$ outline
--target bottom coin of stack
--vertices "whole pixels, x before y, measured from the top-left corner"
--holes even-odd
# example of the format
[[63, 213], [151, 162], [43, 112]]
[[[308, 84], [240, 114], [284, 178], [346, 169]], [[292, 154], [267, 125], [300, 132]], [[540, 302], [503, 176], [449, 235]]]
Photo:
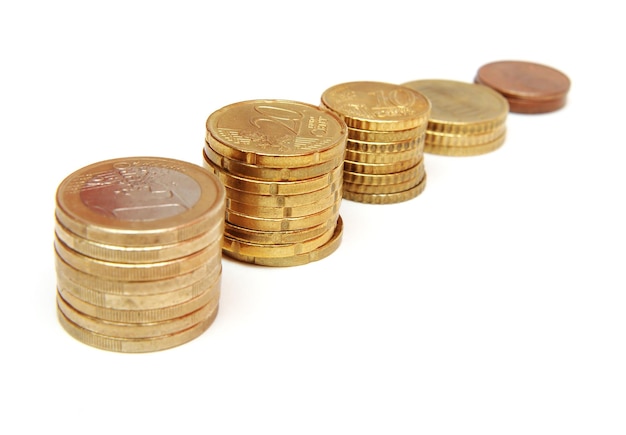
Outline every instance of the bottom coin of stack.
[[508, 101], [501, 95], [489, 87], [478, 84], [439, 79], [426, 79], [404, 83], [404, 86], [422, 93], [430, 100], [432, 107], [425, 137], [424, 149], [426, 153], [451, 156], [470, 156], [488, 153], [497, 149], [504, 143], [506, 135], [506, 120], [509, 109]]
[[223, 251], [225, 255], [237, 260], [257, 265], [282, 267], [302, 265], [323, 259], [336, 251], [340, 244], [343, 232], [343, 222], [339, 214], [346, 135], [346, 125], [332, 113], [309, 104], [284, 100], [251, 100], [228, 105], [212, 113], [207, 120], [206, 142], [203, 151], [203, 163], [225, 184], [227, 199]]
[[54, 243], [57, 280], [57, 314], [62, 327], [73, 337], [86, 344], [102, 349], [121, 352], [146, 352], [162, 350], [183, 344], [201, 335], [210, 326], [217, 315], [221, 288], [221, 246], [224, 227], [225, 195], [224, 187], [215, 176], [199, 166], [171, 159], [140, 157], [110, 160], [93, 164], [73, 173], [58, 186]]
[[320, 106], [337, 114], [346, 122], [348, 129], [344, 167], [343, 198], [354, 201], [375, 204], [385, 204], [402, 202], [414, 198], [424, 191], [426, 184], [426, 174], [423, 161], [424, 139], [430, 108], [430, 103], [423, 95], [398, 85], [378, 82], [352, 82], [336, 85], [328, 89], [322, 94]]

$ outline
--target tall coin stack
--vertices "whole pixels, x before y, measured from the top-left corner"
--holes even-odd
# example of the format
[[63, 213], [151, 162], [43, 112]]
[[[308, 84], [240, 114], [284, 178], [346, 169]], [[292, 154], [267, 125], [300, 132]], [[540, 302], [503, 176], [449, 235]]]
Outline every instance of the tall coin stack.
[[325, 258], [339, 247], [344, 226], [339, 211], [341, 202], [342, 170], [346, 138], [346, 127], [342, 120], [327, 111], [306, 103], [284, 100], [251, 100], [228, 105], [212, 113], [206, 121], [206, 138], [203, 155], [205, 167], [213, 171], [226, 187], [227, 200], [223, 250], [225, 254], [240, 261], [266, 266], [293, 266], [305, 264]]
[[154, 157], [132, 157], [97, 162], [74, 172], [60, 183], [56, 196], [55, 245], [57, 282], [57, 312], [60, 323], [69, 334], [83, 343], [106, 350], [122, 352], [148, 352], [174, 347], [198, 337], [210, 326], [218, 312], [222, 265], [221, 249], [226, 199], [224, 187], [216, 177], [202, 167], [181, 161]]
[[402, 85], [419, 92], [426, 96], [430, 101], [432, 106], [431, 113], [426, 133], [424, 151], [433, 154], [453, 156], [469, 156], [483, 154], [496, 150], [504, 143], [506, 135], [506, 120], [509, 109], [508, 101], [500, 94], [489, 87], [478, 84], [439, 79], [426, 79], [407, 82]]
[[346, 122], [348, 129], [344, 167], [343, 198], [363, 203], [384, 204], [403, 202], [416, 197], [424, 190], [426, 183], [426, 175], [423, 158], [424, 137], [430, 112], [430, 101], [418, 92], [398, 85], [380, 82], [351, 82], [336, 85], [323, 92], [320, 106], [335, 113]]

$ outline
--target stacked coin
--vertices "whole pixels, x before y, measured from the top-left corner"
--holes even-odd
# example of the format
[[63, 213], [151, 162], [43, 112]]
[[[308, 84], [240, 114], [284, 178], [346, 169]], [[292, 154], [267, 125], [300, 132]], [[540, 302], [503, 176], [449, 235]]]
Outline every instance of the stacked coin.
[[177, 160], [151, 157], [113, 159], [92, 164], [76, 171], [63, 180], [57, 189], [54, 239], [57, 279], [57, 312], [60, 323], [68, 333], [83, 343], [103, 349], [121, 352], [148, 352], [174, 347], [198, 337], [210, 326], [217, 314], [221, 280], [221, 242], [223, 233], [226, 197], [224, 187], [216, 176], [199, 166]]
[[225, 185], [227, 200], [223, 252], [234, 259], [265, 266], [297, 266], [319, 260], [329, 255], [338, 248], [344, 226], [339, 211], [341, 200], [342, 170], [346, 138], [346, 127], [342, 120], [331, 113], [309, 104], [285, 100], [251, 100], [231, 104], [211, 113], [206, 122], [206, 138], [203, 155], [205, 167], [213, 171]]
[[499, 61], [486, 64], [479, 68], [475, 77], [474, 81], [492, 88], [502, 94], [508, 101], [511, 112], [532, 114], [552, 112], [565, 106], [567, 94], [570, 88], [570, 79], [562, 72], [549, 66], [530, 62], [509, 60], [511, 61]]
[[452, 156], [466, 156], [482, 154], [492, 151], [498, 148], [504, 143], [506, 130], [506, 119], [509, 107], [505, 98], [493, 90], [483, 85], [442, 79], [408, 81], [402, 85], [422, 93], [430, 100], [432, 107], [425, 138], [424, 152], [428, 153]]
[[320, 106], [335, 113], [346, 122], [348, 129], [344, 167], [343, 198], [358, 202], [377, 204], [385, 204], [402, 202], [416, 197], [424, 190], [426, 183], [426, 174], [423, 160], [424, 138], [430, 111], [430, 101], [418, 92], [398, 85], [380, 82], [361, 81], [344, 83], [333, 86], [322, 93]]

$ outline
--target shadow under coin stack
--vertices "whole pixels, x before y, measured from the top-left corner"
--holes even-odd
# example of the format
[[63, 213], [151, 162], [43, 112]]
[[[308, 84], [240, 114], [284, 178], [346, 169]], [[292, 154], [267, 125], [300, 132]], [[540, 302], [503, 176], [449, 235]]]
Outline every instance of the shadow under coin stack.
[[483, 154], [496, 150], [504, 143], [506, 135], [506, 120], [509, 109], [507, 100], [497, 92], [483, 85], [449, 80], [428, 79], [403, 83], [404, 86], [422, 93], [430, 100], [432, 107], [425, 138], [424, 150], [426, 153], [451, 156], [469, 156]]
[[336, 85], [328, 89], [322, 94], [320, 107], [327, 109], [335, 113], [346, 122], [348, 129], [344, 167], [343, 198], [361, 203], [385, 204], [402, 202], [414, 198], [424, 191], [426, 184], [426, 175], [423, 158], [424, 138], [430, 111], [430, 102], [420, 93], [398, 85], [379, 82], [351, 82]]
[[338, 248], [343, 232], [343, 224], [339, 211], [341, 202], [342, 170], [346, 138], [346, 125], [332, 113], [309, 104], [285, 100], [251, 100], [228, 105], [212, 113], [206, 121], [206, 139], [203, 153], [205, 166], [218, 176], [226, 188], [227, 198], [223, 253], [237, 260], [264, 266], [293, 266], [305, 264], [325, 258]]
[[212, 323], [218, 312], [222, 266], [221, 246], [226, 199], [224, 187], [214, 175], [197, 165], [165, 158], [137, 157], [115, 159], [92, 164], [75, 172], [62, 181], [57, 190], [56, 203], [55, 241], [57, 282], [57, 312], [60, 323], [69, 334], [83, 343], [106, 350], [122, 352], [147, 352], [161, 350], [183, 344], [201, 335]]

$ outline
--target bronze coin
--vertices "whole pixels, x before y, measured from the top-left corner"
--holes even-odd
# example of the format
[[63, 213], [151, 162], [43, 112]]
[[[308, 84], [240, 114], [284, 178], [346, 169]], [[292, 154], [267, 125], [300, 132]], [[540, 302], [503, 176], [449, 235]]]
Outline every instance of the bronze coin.
[[560, 109], [565, 105], [566, 99], [571, 83], [567, 75], [552, 67], [531, 62], [510, 60], [493, 62], [480, 67], [474, 79], [475, 83], [486, 85], [499, 92], [506, 97], [509, 102], [511, 112], [526, 113], [543, 113], [550, 112]]

